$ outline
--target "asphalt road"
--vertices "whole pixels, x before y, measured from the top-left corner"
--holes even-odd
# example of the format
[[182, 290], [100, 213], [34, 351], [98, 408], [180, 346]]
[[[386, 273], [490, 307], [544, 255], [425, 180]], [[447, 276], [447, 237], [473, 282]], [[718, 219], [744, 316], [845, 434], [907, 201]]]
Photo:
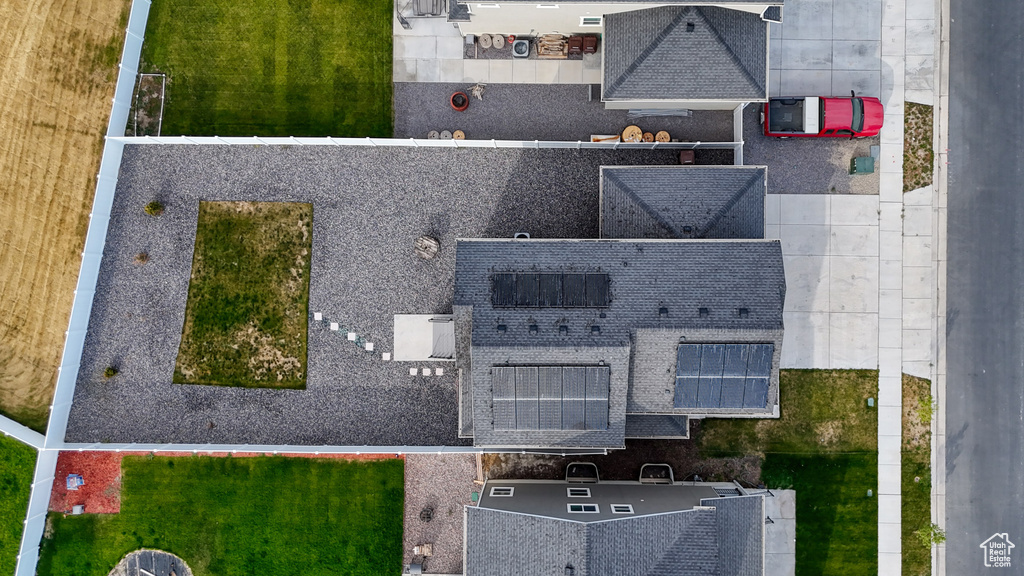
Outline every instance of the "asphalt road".
[[[948, 575], [1024, 574], [1024, 295], [1024, 57], [1024, 2], [1005, 0], [951, 0], [948, 238], [946, 457], [947, 571]], [[985, 568], [985, 550], [980, 545], [996, 533], [1004, 533], [1018, 550], [1011, 550], [1009, 568]], [[996, 537], [995, 542], [1008, 547], [1002, 537]]]

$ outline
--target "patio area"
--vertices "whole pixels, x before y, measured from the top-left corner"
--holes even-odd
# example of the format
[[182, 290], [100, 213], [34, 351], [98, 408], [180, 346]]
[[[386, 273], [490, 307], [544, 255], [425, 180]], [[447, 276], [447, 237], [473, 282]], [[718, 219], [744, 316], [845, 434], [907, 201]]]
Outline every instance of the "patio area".
[[465, 59], [465, 39], [454, 24], [447, 22], [444, 17], [407, 19], [411, 29], [404, 29], [396, 15], [393, 19], [393, 82], [460, 82], [502, 84], [597, 84], [601, 82], [601, 53], [586, 55], [580, 60], [495, 59], [483, 58]]

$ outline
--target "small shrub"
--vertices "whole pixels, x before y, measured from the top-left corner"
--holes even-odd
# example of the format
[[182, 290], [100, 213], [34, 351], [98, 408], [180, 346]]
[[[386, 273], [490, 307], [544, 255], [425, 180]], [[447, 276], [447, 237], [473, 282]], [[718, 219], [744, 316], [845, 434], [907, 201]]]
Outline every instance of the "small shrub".
[[946, 533], [937, 524], [931, 523], [930, 525], [915, 531], [915, 534], [919, 539], [922, 545], [929, 548], [934, 545], [940, 544], [946, 542]]
[[923, 424], [930, 425], [936, 409], [936, 403], [930, 395], [921, 399], [919, 408], [918, 409], [918, 417]]
[[148, 253], [144, 252], [140, 252], [135, 255], [134, 260], [135, 265], [141, 265], [147, 263], [149, 259]]
[[151, 216], [160, 216], [164, 211], [164, 206], [159, 202], [154, 200], [150, 202], [144, 207], [144, 211]]
[[118, 374], [118, 369], [113, 366], [109, 366], [104, 370], [103, 374], [106, 379], [109, 379], [113, 377]]

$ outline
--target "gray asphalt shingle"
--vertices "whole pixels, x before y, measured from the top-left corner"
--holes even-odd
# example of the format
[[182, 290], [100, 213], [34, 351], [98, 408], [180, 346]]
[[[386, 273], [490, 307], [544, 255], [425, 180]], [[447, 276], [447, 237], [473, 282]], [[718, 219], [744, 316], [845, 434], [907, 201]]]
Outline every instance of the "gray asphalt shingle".
[[[462, 366], [469, 376], [460, 385], [473, 387], [473, 430], [477, 446], [532, 447], [622, 447], [625, 439], [625, 411], [693, 414], [759, 413], [754, 409], [676, 409], [673, 404], [676, 347], [682, 338], [689, 342], [772, 342], [781, 350], [785, 280], [779, 241], [630, 240], [458, 240], [456, 263], [455, 306], [472, 307], [472, 358]], [[492, 385], [492, 367], [503, 365], [602, 365], [611, 367], [607, 431], [524, 430], [496, 431]], [[492, 274], [526, 271], [544, 273], [601, 273], [609, 275], [611, 300], [607, 308], [500, 308], [492, 305]], [[774, 385], [769, 401], [777, 397], [778, 352], [773, 360]], [[748, 310], [745, 316], [738, 314], [740, 307]]]
[[734, 167], [667, 166], [663, 167], [610, 167], [602, 169], [601, 198], [601, 238], [764, 239], [764, 205], [766, 190], [766, 169], [762, 167]]
[[610, 14], [605, 17], [604, 44], [603, 100], [648, 101], [725, 100], [754, 101], [767, 99], [768, 23], [757, 14], [717, 7], [670, 6]]
[[605, 575], [610, 576], [755, 576], [763, 573], [764, 522], [763, 495], [701, 500], [704, 507], [672, 512], [594, 521], [581, 514], [579, 520], [568, 520], [474, 506], [466, 507], [466, 576], [482, 576], [514, 574], [546, 574], [562, 576], [570, 565], [575, 576]]

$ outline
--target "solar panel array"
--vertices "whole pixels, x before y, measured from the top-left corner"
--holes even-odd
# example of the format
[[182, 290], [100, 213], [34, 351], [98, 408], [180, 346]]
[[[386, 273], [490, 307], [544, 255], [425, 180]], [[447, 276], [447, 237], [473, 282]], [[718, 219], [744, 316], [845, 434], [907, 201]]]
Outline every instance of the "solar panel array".
[[492, 305], [501, 308], [537, 308], [560, 307], [566, 308], [605, 307], [610, 305], [609, 274], [515, 273], [498, 273], [491, 275]]
[[677, 370], [674, 403], [675, 408], [766, 408], [774, 348], [774, 344], [763, 344], [680, 344], [677, 351]]
[[492, 368], [492, 387], [495, 430], [606, 430], [608, 426], [608, 401], [610, 381], [610, 368], [606, 366], [499, 366]]

